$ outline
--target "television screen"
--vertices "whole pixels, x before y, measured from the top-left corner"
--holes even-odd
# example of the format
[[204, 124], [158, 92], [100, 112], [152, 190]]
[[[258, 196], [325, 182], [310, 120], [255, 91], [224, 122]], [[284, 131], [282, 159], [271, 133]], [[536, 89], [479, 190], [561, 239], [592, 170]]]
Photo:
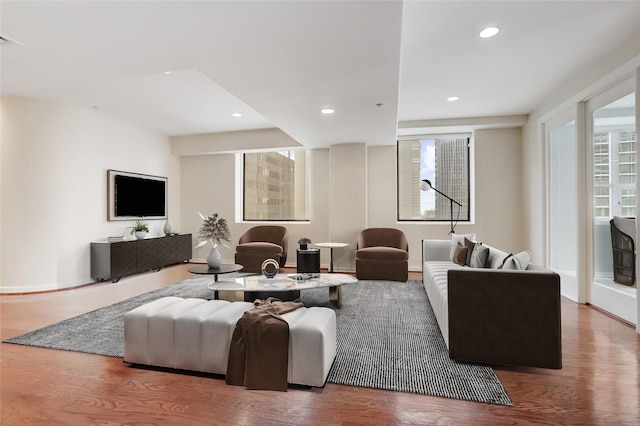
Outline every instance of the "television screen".
[[163, 177], [152, 176], [109, 170], [109, 220], [128, 220], [136, 218], [155, 218], [159, 219], [166, 218], [167, 200], [167, 178]]

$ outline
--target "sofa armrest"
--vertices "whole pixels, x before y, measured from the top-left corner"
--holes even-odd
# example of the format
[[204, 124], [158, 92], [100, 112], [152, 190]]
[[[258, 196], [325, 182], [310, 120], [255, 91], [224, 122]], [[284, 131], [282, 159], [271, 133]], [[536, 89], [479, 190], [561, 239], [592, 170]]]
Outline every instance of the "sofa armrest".
[[558, 274], [547, 270], [521, 271], [509, 271], [481, 269], [453, 269], [448, 271], [448, 303], [449, 347], [450, 357], [456, 360], [494, 364], [517, 365], [558, 369], [562, 367], [560, 289], [560, 278]]

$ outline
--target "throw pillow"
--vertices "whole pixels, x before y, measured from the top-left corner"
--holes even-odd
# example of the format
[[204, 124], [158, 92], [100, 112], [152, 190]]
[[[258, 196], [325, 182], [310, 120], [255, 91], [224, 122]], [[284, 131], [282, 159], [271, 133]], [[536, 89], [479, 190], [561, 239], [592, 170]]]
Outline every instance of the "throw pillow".
[[463, 234], [459, 235], [455, 234], [452, 234], [451, 241], [451, 246], [449, 259], [453, 260], [455, 250], [458, 244], [459, 243], [464, 245], [464, 239], [467, 238], [470, 240], [474, 241], [476, 238], [476, 234]]
[[506, 261], [511, 257], [514, 255], [512, 254], [508, 254], [503, 260], [501, 264], [496, 268], [499, 269], [503, 269], [504, 266]]
[[526, 270], [529, 264], [530, 260], [530, 252], [531, 251], [527, 250], [511, 256], [506, 259], [503, 266], [503, 270]]
[[468, 250], [467, 251], [467, 256], [465, 262], [465, 266], [470, 266], [471, 257], [473, 252], [474, 247], [477, 242], [469, 240], [468, 238], [464, 238], [464, 243]]
[[473, 268], [485, 268], [489, 252], [489, 247], [485, 246], [480, 243], [476, 243], [474, 247], [470, 262], [470, 266]]
[[455, 250], [454, 255], [453, 262], [461, 266], [464, 266], [466, 261], [467, 253], [468, 248], [459, 243]]

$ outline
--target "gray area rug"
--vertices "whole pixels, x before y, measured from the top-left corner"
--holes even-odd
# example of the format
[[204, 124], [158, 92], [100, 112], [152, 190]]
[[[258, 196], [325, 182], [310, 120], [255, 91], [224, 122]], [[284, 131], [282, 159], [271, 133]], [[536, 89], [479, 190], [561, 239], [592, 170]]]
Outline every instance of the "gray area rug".
[[[410, 281], [403, 283], [380, 281], [361, 281], [343, 287], [343, 308], [335, 309], [337, 316], [337, 356], [328, 378], [331, 383], [407, 392], [503, 405], [513, 405], [492, 369], [485, 365], [457, 362], [450, 359], [443, 339], [421, 281]], [[123, 316], [129, 310], [165, 296], [212, 298], [214, 293], [205, 287], [211, 278], [197, 277], [160, 289], [9, 339], [5, 342], [119, 357], [123, 357], [124, 349]], [[328, 299], [328, 289], [303, 290], [301, 300], [308, 306], [325, 306], [333, 308]]]

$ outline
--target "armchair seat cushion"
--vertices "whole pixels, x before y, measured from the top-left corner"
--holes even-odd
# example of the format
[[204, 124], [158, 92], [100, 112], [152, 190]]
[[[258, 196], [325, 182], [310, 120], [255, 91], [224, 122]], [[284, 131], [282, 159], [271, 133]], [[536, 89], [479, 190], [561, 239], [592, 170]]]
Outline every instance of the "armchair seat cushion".
[[236, 246], [236, 251], [239, 253], [256, 253], [275, 254], [280, 255], [283, 251], [282, 247], [276, 244], [271, 243], [267, 242], [248, 242]]
[[397, 248], [391, 247], [375, 246], [377, 247], [368, 247], [360, 249], [356, 251], [356, 257], [360, 259], [374, 259], [397, 260], [408, 260], [408, 252]]

